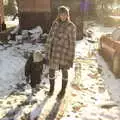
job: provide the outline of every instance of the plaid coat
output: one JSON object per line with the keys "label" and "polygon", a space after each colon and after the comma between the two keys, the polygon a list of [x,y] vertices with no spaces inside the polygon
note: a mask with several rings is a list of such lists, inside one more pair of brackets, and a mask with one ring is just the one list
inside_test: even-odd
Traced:
{"label": "plaid coat", "polygon": [[51,29],[49,33],[47,41],[48,43],[48,53],[49,65],[51,69],[59,69],[60,65],[61,66],[64,68],[69,69],[71,66],[72,68],[75,51],[75,47],[76,35],[76,26],[70,21],[60,22],[57,20],[55,20],[52,25]]}

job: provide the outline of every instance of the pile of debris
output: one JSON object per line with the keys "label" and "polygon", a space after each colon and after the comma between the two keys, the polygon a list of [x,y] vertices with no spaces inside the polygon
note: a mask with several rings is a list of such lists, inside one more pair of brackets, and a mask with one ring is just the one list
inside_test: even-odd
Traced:
{"label": "pile of debris", "polygon": [[8,40],[12,40],[16,41],[17,44],[23,44],[24,42],[28,42],[33,44],[38,43],[45,43],[47,38],[47,34],[45,33],[43,33],[43,31],[41,27],[40,26],[36,26],[36,27],[30,30],[21,30],[19,26],[17,26],[12,32],[11,30],[9,37],[8,35]]}

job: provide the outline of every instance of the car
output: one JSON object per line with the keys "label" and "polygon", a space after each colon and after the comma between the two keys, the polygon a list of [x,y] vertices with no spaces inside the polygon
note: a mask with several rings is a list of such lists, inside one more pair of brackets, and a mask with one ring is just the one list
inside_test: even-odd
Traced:
{"label": "car", "polygon": [[114,74],[116,78],[117,76],[119,79],[120,75],[120,28],[115,29],[112,33],[113,34],[107,34],[109,35],[105,34],[107,35],[102,35],[100,38],[100,46],[99,53],[102,57],[103,55],[103,57],[108,64],[109,67]]}

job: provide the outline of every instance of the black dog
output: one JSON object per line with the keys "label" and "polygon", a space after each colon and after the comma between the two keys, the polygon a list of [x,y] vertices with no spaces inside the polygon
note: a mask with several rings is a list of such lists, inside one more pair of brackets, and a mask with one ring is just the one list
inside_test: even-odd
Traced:
{"label": "black dog", "polygon": [[40,51],[34,51],[30,56],[27,61],[25,65],[25,70],[26,82],[29,83],[30,83],[30,85],[33,91],[31,92],[34,92],[36,88],[36,86],[40,84],[41,80],[41,77],[43,69],[43,64],[45,64],[46,60],[45,59]]}

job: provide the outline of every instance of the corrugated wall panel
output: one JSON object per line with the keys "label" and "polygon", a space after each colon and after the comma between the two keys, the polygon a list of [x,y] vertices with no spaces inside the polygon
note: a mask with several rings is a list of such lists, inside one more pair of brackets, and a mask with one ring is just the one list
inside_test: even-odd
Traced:
{"label": "corrugated wall panel", "polygon": [[33,11],[33,9],[35,5],[33,4],[35,4],[35,0],[19,0],[19,5],[18,3],[19,7],[19,9],[21,12],[25,12],[23,11],[29,12]]}
{"label": "corrugated wall panel", "polygon": [[50,4],[50,0],[19,0],[19,10],[22,12],[50,12],[50,6],[51,8]]}
{"label": "corrugated wall panel", "polygon": [[19,19],[20,27],[23,29],[30,29],[34,27],[39,25],[43,28],[44,32],[48,32],[49,29],[51,24],[51,0],[18,0],[19,14]]}
{"label": "corrugated wall panel", "polygon": [[35,0],[35,11],[38,12],[50,12],[51,11],[50,0],[42,0],[44,1],[40,0],[42,1],[39,0]]}

